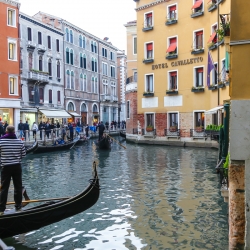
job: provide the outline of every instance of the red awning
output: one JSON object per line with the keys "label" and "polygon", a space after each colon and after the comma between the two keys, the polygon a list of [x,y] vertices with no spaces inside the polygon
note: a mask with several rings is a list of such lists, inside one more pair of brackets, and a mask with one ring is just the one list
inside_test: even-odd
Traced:
{"label": "red awning", "polygon": [[176,5],[174,6],[169,7],[169,11],[175,11],[176,9]]}
{"label": "red awning", "polygon": [[153,48],[152,43],[148,44],[147,45],[147,51],[149,51],[153,50]]}
{"label": "red awning", "polygon": [[169,40],[170,44],[176,43],[176,37],[174,38],[172,38]]}
{"label": "red awning", "polygon": [[192,8],[193,9],[199,8],[203,2],[203,0],[199,0],[197,1],[196,1]]}
{"label": "red awning", "polygon": [[175,51],[177,46],[175,42],[174,44],[170,44],[170,45],[166,52],[171,52]]}
{"label": "red awning", "polygon": [[215,31],[210,37],[208,41],[208,43],[213,41],[216,36],[217,33]]}
{"label": "red awning", "polygon": [[197,68],[197,72],[200,73],[204,72],[203,71],[203,68]]}
{"label": "red awning", "polygon": [[198,36],[203,35],[203,31],[199,31],[195,33],[197,37]]}
{"label": "red awning", "polygon": [[152,17],[152,13],[149,13],[147,14],[146,15],[147,18]]}
{"label": "red awning", "polygon": [[170,76],[177,76],[177,72],[176,71],[174,72],[170,72]]}

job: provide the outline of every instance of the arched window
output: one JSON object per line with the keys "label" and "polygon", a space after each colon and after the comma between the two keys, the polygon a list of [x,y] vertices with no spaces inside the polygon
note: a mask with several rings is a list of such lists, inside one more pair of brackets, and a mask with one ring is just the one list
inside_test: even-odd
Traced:
{"label": "arched window", "polygon": [[52,89],[49,89],[49,103],[52,103]]}
{"label": "arched window", "polygon": [[83,91],[83,74],[81,72],[80,77],[80,90]]}
{"label": "arched window", "polygon": [[108,81],[107,80],[103,80],[103,94],[107,95],[108,93]]}
{"label": "arched window", "polygon": [[94,52],[94,45],[92,40],[91,43],[91,52]]}
{"label": "arched window", "polygon": [[98,109],[96,104],[94,104],[93,107],[93,112],[96,112],[94,113],[98,112]]}
{"label": "arched window", "polygon": [[80,54],[80,67],[83,68],[84,64],[83,56],[81,52]]}
{"label": "arched window", "polygon": [[97,77],[95,78],[94,89],[95,90],[94,93],[98,93],[98,86],[97,88],[98,84]]}
{"label": "arched window", "polygon": [[73,43],[73,32],[74,31],[70,30],[70,42]]}
{"label": "arched window", "polygon": [[75,72],[71,71],[71,89],[75,89],[74,82],[74,73]]}
{"label": "arched window", "polygon": [[68,69],[66,72],[66,78],[67,88],[70,89],[70,72]]}
{"label": "arched window", "polygon": [[94,42],[94,51],[93,52],[97,53],[97,44],[98,43]]}
{"label": "arched window", "polygon": [[66,35],[65,33],[66,37],[66,41],[69,42],[69,31],[67,27],[65,31]]}
{"label": "arched window", "polygon": [[79,47],[83,47],[83,44],[82,35],[79,35]]}
{"label": "arched window", "polygon": [[69,48],[66,48],[66,63],[69,64]]}
{"label": "arched window", "polygon": [[81,106],[81,112],[87,112],[87,108],[85,103],[84,102]]}
{"label": "arched window", "polygon": [[84,82],[83,87],[83,91],[87,91],[87,78],[85,74],[84,77]]}
{"label": "arched window", "polygon": [[49,58],[48,63],[48,70],[49,76],[52,76],[52,62],[51,58]]}
{"label": "arched window", "polygon": [[95,86],[95,81],[94,77],[92,77],[91,82],[91,90],[94,94]]}
{"label": "arched window", "polygon": [[43,88],[39,88],[39,102],[42,103],[44,102],[44,89]]}
{"label": "arched window", "polygon": [[73,49],[70,49],[70,64],[73,65],[74,65],[73,51]]}
{"label": "arched window", "polygon": [[60,62],[61,61],[57,60],[57,78],[60,78]]}
{"label": "arched window", "polygon": [[83,58],[83,67],[85,70],[87,65],[86,60],[86,55],[84,53]]}
{"label": "arched window", "polygon": [[94,71],[97,72],[97,59],[94,59]]}
{"label": "arched window", "polygon": [[69,102],[68,105],[68,109],[66,110],[70,111],[74,111],[74,104],[71,102]]}
{"label": "arched window", "polygon": [[39,56],[39,71],[43,71],[43,60],[42,56]]}
{"label": "arched window", "polygon": [[86,41],[84,36],[83,38],[83,48],[87,47],[86,46]]}
{"label": "arched window", "polygon": [[32,70],[33,68],[33,53],[29,53],[28,57],[29,63],[28,61],[29,65],[29,70]]}
{"label": "arched window", "polygon": [[95,62],[93,56],[91,62],[92,67],[91,68],[94,73],[95,70]]}

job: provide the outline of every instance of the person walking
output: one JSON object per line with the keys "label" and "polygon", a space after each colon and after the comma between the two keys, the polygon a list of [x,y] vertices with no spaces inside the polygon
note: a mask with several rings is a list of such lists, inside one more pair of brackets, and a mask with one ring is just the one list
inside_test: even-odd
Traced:
{"label": "person walking", "polygon": [[[25,140],[28,139],[30,139],[30,133],[29,129],[30,131],[29,125],[27,120],[26,123],[24,125],[24,134]],[[28,136],[28,138],[26,138],[26,137],[26,132]]]}
{"label": "person walking", "polygon": [[38,128],[40,132],[40,140],[42,140],[42,135],[43,131],[45,128],[44,124],[41,120],[38,127]]}
{"label": "person walking", "polygon": [[6,129],[8,125],[7,121],[5,121],[3,126],[4,128],[4,135],[6,133]]}
{"label": "person walking", "polygon": [[86,137],[88,138],[89,136],[89,128],[88,123],[85,128]]}
{"label": "person walking", "polygon": [[4,131],[5,133],[4,127],[1,121],[0,122],[0,136],[4,135]]}
{"label": "person walking", "polygon": [[32,126],[33,135],[33,139],[37,140],[36,139],[36,133],[38,129],[38,127],[35,121]]}
{"label": "person walking", "polygon": [[99,141],[102,139],[105,128],[105,127],[102,121],[101,122],[98,126],[99,136]]}
{"label": "person walking", "polygon": [[22,121],[21,119],[19,125],[18,123],[18,128],[20,136],[20,138],[23,138],[24,136],[24,123],[23,125]]}
{"label": "person walking", "polygon": [[1,180],[0,203],[0,215],[3,215],[6,208],[8,193],[9,188],[11,179],[12,178],[14,186],[14,198],[16,211],[21,210],[22,202],[22,175],[21,160],[26,154],[26,152],[23,141],[17,138],[15,134],[15,130],[14,126],[9,125],[6,129],[6,135],[0,138],[0,156],[1,176]]}

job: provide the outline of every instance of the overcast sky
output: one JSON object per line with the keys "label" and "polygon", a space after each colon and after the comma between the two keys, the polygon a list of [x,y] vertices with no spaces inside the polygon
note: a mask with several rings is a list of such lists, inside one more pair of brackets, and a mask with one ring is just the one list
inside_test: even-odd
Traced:
{"label": "overcast sky", "polygon": [[62,18],[100,38],[108,37],[110,42],[115,46],[122,50],[126,50],[126,31],[124,24],[130,21],[136,20],[136,14],[135,10],[136,5],[133,0],[19,0],[21,7],[20,11],[31,16],[40,11],[48,13]]}

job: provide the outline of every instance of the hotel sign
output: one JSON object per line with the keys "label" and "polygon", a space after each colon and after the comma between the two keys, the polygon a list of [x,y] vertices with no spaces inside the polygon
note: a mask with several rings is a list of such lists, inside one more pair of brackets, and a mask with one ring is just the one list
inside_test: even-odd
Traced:
{"label": "hotel sign", "polygon": [[[171,62],[171,67],[183,66],[184,65],[198,63],[203,61],[203,57],[194,57],[196,58],[192,58],[183,60],[175,61]],[[158,64],[152,65],[152,70],[159,69],[168,68],[168,63],[160,63],[162,64]]]}

